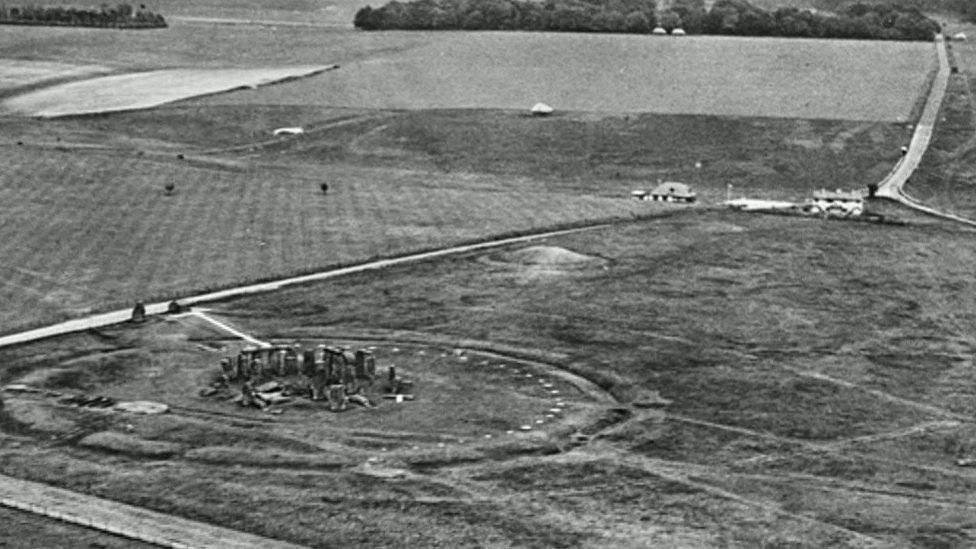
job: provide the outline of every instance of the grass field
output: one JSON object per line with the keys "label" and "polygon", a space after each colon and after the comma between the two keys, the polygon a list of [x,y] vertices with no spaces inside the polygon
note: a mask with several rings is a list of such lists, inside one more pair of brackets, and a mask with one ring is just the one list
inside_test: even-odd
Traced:
{"label": "grass field", "polygon": [[[725,198],[727,182],[735,185],[736,192],[800,199],[822,184],[858,186],[882,176],[895,158],[904,130],[899,125],[680,117],[578,117],[532,120],[515,113],[478,112],[386,113],[279,107],[176,107],[137,113],[38,122],[13,118],[4,126],[9,140],[0,150],[6,169],[0,177],[0,207],[8,231],[0,246],[4,258],[2,326],[7,330],[144,299],[177,297],[190,292],[424,248],[567,223],[667,211],[669,207],[629,201],[630,189],[651,187],[658,178],[688,180],[710,205]],[[272,139],[271,129],[284,125],[308,126],[308,135],[294,140]],[[167,182],[176,185],[172,197],[163,192]],[[215,143],[229,148],[206,155]],[[318,188],[323,181],[332,187],[326,196]],[[266,146],[246,146],[262,140]]]}
{"label": "grass field", "polygon": [[436,33],[427,46],[369,58],[345,65],[341,71],[271,89],[212,99],[213,104],[235,103],[314,104],[349,107],[409,109],[459,108],[525,109],[542,100],[558,110],[624,113],[699,114],[905,122],[917,98],[923,91],[935,56],[930,44],[698,37],[660,39],[644,36],[582,35],[488,32],[484,33]]}
{"label": "grass field", "polygon": [[[955,463],[976,453],[974,374],[971,367],[974,317],[971,234],[940,225],[893,226],[714,212],[690,213],[547,240],[544,249],[518,247],[402,267],[218,304],[215,314],[262,338],[384,341],[377,355],[419,375],[426,419],[354,412],[305,423],[302,408],[276,416],[243,412],[194,396],[194,389],[221,355],[236,344],[200,325],[165,321],[86,334],[0,351],[3,375],[62,390],[155,397],[173,404],[236,413],[233,418],[177,413],[155,419],[88,413],[7,395],[4,428],[41,429],[37,441],[0,449],[1,471],[311,545],[390,546],[409,541],[419,546],[647,546],[868,546],[966,547],[974,542],[971,513],[976,472]],[[501,427],[490,442],[452,438],[486,432],[476,416],[517,408],[496,405],[512,379],[452,354],[422,356],[392,341],[470,341],[560,365],[609,391],[627,411],[616,420],[584,428],[596,440],[571,450],[568,431],[555,429],[544,436],[506,438]],[[127,455],[107,446],[78,445],[85,436],[103,431],[182,447],[181,454],[166,461]],[[464,399],[438,397],[454,370],[467,381],[453,390],[475,393],[461,413],[446,411]],[[665,409],[648,411],[628,404],[650,390],[672,401]],[[592,259],[571,265],[555,260],[575,253]]]}
{"label": "grass field", "polygon": [[87,65],[89,66],[79,66],[62,63],[6,59],[0,61],[0,92],[5,92],[12,89],[27,87],[47,82],[95,75],[110,71],[106,67]]}
{"label": "grass field", "polygon": [[[0,178],[7,235],[2,246],[5,257],[3,327],[7,330],[155,297],[176,297],[194,291],[504,233],[653,211],[653,207],[623,200],[632,189],[650,187],[657,179],[679,179],[694,184],[707,204],[724,198],[728,183],[738,192],[801,200],[818,186],[860,187],[886,173],[907,136],[905,126],[887,123],[574,113],[536,121],[517,112],[478,109],[407,111],[335,108],[338,99],[316,90],[301,91],[298,81],[252,92],[241,92],[140,112],[39,122],[15,117],[5,118],[0,153],[7,167]],[[9,56],[83,63],[99,62],[118,69],[238,67],[330,62],[352,63],[352,71],[400,58],[416,61],[457,45],[461,35],[421,33],[363,33],[292,28],[177,25],[163,32],[107,33],[84,29],[12,28],[0,37],[0,45]],[[521,62],[542,81],[566,36],[526,35],[500,59],[496,71]],[[760,60],[787,55],[773,67],[787,68],[802,54],[822,62],[846,46],[799,41],[800,53],[779,51],[779,41],[732,41]],[[635,63],[635,54],[674,46],[623,38],[581,36],[594,52],[574,61],[585,64],[616,52]],[[904,85],[925,74],[926,46],[885,45],[904,54],[896,64],[909,72],[899,75]],[[854,65],[891,60],[872,44],[859,44]],[[503,35],[476,34],[459,52],[471,56]],[[297,140],[272,139],[270,132],[280,126],[304,126],[308,133]],[[421,93],[437,70],[402,88]],[[689,41],[690,48],[726,51],[715,42]],[[163,196],[166,183],[176,183],[175,196]],[[327,197],[317,190],[323,181],[334,187]],[[606,108],[603,97],[586,110]],[[767,78],[753,73],[736,82]],[[912,92],[902,98],[906,106],[916,99]],[[643,98],[643,87],[628,92]]]}
{"label": "grass field", "polygon": [[0,38],[0,48],[4,58],[49,61],[78,64],[93,64],[136,70],[183,68],[235,67],[239,68],[344,63],[374,55],[396,51],[427,43],[432,37],[427,33],[394,32],[390,33],[362,33],[351,30],[325,30],[317,28],[213,25],[174,22],[169,28],[119,33],[99,29],[7,26]]}
{"label": "grass field", "polygon": [[576,35],[537,33],[367,33],[301,28],[238,27],[180,24],[168,29],[119,35],[81,29],[16,29],[0,38],[0,47],[7,57],[112,65],[139,69],[181,67],[249,67],[341,63],[342,70],[252,93],[237,93],[213,99],[210,104],[286,104],[395,109],[474,108],[526,109],[541,100],[560,110],[629,113],[697,114],[906,122],[919,95],[924,89],[935,57],[930,44],[707,37],[689,37],[679,40],[644,36]]}
{"label": "grass field", "polygon": [[[299,272],[440,245],[473,240],[489,235],[651,211],[655,208],[625,199],[543,192],[512,192],[489,176],[450,177],[379,169],[369,170],[335,167],[325,174],[316,168],[288,171],[233,169],[218,165],[197,167],[173,158],[156,161],[98,153],[81,154],[36,150],[23,162],[24,147],[13,146],[0,149],[8,166],[0,190],[9,238],[3,239],[5,308],[2,321],[7,328],[76,315],[112,304],[122,306],[150,296],[180,296],[190,291]],[[177,188],[173,196],[166,196],[163,186],[174,181]],[[327,196],[318,189],[323,180],[333,185]]]}

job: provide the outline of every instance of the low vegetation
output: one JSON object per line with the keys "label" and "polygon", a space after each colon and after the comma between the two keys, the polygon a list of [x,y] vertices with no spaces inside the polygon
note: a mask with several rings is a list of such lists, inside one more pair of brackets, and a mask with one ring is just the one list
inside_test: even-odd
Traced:
{"label": "low vegetation", "polygon": [[794,8],[782,8],[771,12],[755,6],[744,0],[717,0],[708,11],[703,0],[678,0],[673,7],[655,15],[655,2],[630,3],[619,0],[610,3],[582,1],[550,0],[539,2],[516,0],[493,0],[487,3],[473,3],[460,0],[419,0],[406,3],[393,1],[377,9],[367,6],[357,12],[353,25],[364,30],[404,29],[409,30],[506,30],[646,33],[658,26],[669,32],[681,28],[685,33],[729,35],[888,40],[931,40],[940,29],[939,25],[916,9],[887,4],[851,4],[834,14]]}
{"label": "low vegetation", "polygon": [[143,4],[136,10],[129,4],[119,4],[113,7],[103,4],[100,10],[58,6],[50,7],[36,6],[10,7],[0,6],[0,24],[51,26],[97,27],[104,28],[129,29],[162,28],[168,26],[163,16],[147,10]]}

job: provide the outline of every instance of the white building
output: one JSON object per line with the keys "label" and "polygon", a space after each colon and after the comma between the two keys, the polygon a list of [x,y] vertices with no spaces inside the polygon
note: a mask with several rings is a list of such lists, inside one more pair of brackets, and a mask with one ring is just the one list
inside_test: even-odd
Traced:
{"label": "white building", "polygon": [[863,194],[859,191],[852,191],[846,192],[839,189],[832,191],[824,189],[814,192],[812,205],[816,210],[829,215],[854,216],[861,215],[864,210],[864,205]]}

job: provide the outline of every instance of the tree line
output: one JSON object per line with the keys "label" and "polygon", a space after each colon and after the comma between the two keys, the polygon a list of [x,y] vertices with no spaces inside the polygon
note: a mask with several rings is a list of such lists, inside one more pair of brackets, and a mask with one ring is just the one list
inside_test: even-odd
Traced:
{"label": "tree line", "polygon": [[679,27],[690,34],[891,40],[931,40],[940,30],[939,24],[925,16],[915,7],[884,4],[854,3],[831,13],[795,8],[783,8],[772,11],[764,10],[744,0],[718,0],[707,10],[704,0],[675,0],[669,9],[658,12],[654,0],[545,0],[541,2],[529,0],[415,0],[407,3],[394,0],[379,8],[365,7],[356,12],[354,23],[357,28],[368,30],[507,30],[645,33],[659,26],[669,32]]}
{"label": "tree line", "polygon": [[114,28],[124,29],[129,28],[160,28],[168,26],[163,17],[146,9],[145,5],[140,5],[139,9],[134,9],[130,4],[120,4],[113,6],[104,3],[99,9],[85,9],[56,6],[52,7],[34,6],[12,7],[0,6],[0,24],[52,26],[68,26]]}

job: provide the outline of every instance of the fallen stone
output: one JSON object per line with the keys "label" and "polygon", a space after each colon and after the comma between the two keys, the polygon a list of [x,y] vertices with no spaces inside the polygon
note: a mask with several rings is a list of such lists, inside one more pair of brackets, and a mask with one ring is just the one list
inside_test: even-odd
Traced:
{"label": "fallen stone", "polygon": [[347,397],[349,402],[368,408],[372,408],[373,406],[369,399],[363,395],[354,394]]}
{"label": "fallen stone", "polygon": [[114,409],[130,413],[152,415],[166,413],[169,409],[168,405],[161,403],[149,401],[132,401],[130,402],[120,402],[114,405]]}
{"label": "fallen stone", "polygon": [[268,393],[280,391],[282,390],[282,385],[277,381],[269,381],[255,387],[255,391],[259,393]]}
{"label": "fallen stone", "polygon": [[291,397],[282,395],[279,393],[264,393],[258,392],[256,396],[268,404],[277,404],[289,402],[293,399]]}

